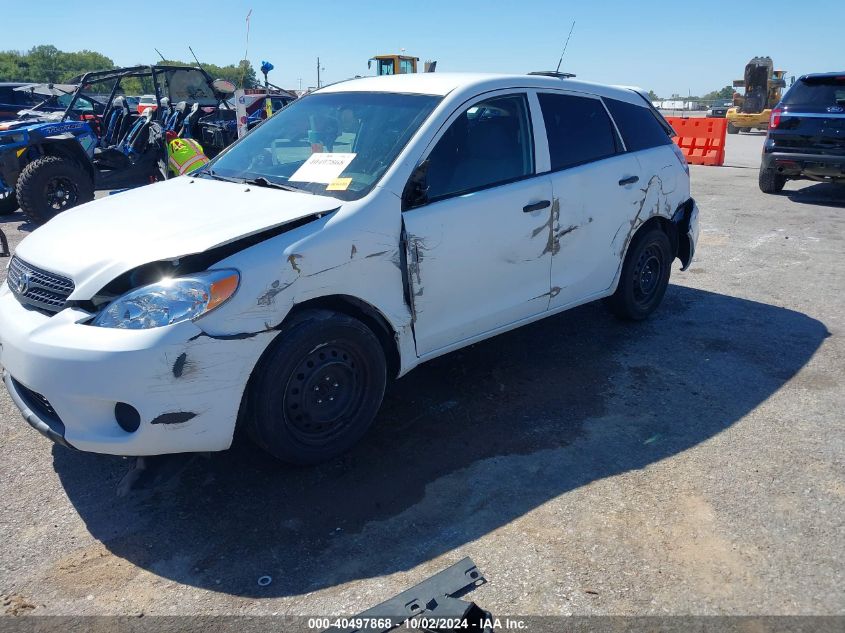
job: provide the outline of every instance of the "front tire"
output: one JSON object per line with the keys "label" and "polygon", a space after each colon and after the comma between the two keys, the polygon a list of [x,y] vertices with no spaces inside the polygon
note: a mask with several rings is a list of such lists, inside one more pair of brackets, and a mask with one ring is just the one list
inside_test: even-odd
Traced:
{"label": "front tire", "polygon": [[0,198],[0,215],[11,215],[18,207],[18,203],[15,191],[11,191]]}
{"label": "front tire", "polygon": [[606,299],[606,304],[617,317],[626,320],[638,321],[647,318],[660,305],[668,285],[673,257],[669,237],[661,230],[656,227],[635,236],[629,248],[622,269],[618,286],[614,294]]}
{"label": "front tire", "polygon": [[40,225],[45,223],[61,212],[94,199],[94,186],[90,176],[77,162],[58,156],[44,156],[29,163],[22,171],[16,186],[17,199],[23,212],[32,223]]}
{"label": "front tire", "polygon": [[739,134],[740,129],[733,124],[734,123],[728,122],[727,127],[727,133],[730,134]]}
{"label": "front tire", "polygon": [[759,173],[758,182],[760,190],[764,193],[771,194],[775,194],[782,191],[786,182],[786,177],[779,174],[772,168],[761,167]]}
{"label": "front tire", "polygon": [[325,310],[310,310],[294,317],[292,324],[283,330],[259,362],[250,384],[246,422],[248,433],[255,443],[278,459],[295,464],[315,464],[332,458],[348,450],[366,433],[381,404],[386,384],[387,373],[385,355],[379,340],[366,325],[347,315]]}

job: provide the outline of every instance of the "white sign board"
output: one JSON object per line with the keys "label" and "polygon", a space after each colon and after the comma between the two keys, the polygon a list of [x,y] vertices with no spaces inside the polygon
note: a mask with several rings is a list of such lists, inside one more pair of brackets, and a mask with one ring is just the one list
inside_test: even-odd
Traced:
{"label": "white sign board", "polygon": [[312,154],[298,170],[288,180],[292,182],[308,182],[329,184],[337,178],[358,154],[352,153],[317,153]]}

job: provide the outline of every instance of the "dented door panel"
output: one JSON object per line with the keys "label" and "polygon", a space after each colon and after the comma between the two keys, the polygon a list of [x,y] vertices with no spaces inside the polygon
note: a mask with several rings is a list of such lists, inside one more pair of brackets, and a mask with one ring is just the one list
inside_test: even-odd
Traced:
{"label": "dented door panel", "polygon": [[552,188],[549,176],[541,176],[429,204],[404,213],[410,294],[415,318],[414,325],[418,354],[422,356],[519,320],[544,312],[548,308],[551,255],[548,238],[552,206],[532,212],[523,212],[523,206],[551,199]]}
{"label": "dented door panel", "polygon": [[[552,298],[550,309],[583,302],[610,292],[623,254],[619,248],[614,249],[614,241],[619,233],[626,234],[636,213],[641,193],[639,189],[642,180],[640,166],[635,157],[629,154],[621,154],[607,159],[563,170],[551,175],[555,197],[559,212],[553,222],[551,234],[552,246]],[[619,186],[620,180],[637,177],[639,181]]]}

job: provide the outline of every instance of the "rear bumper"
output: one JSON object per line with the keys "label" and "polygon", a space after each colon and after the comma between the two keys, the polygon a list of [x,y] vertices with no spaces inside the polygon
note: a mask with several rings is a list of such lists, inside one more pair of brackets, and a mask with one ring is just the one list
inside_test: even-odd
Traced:
{"label": "rear bumper", "polygon": [[693,261],[694,255],[700,232],[699,219],[699,210],[694,199],[690,198],[687,202],[680,206],[676,211],[672,219],[673,224],[677,227],[678,243],[678,251],[677,255],[682,264],[682,270],[687,270]]}
{"label": "rear bumper", "polygon": [[820,154],[801,154],[785,152],[764,152],[762,159],[762,169],[774,169],[777,173],[790,178],[808,177],[813,178],[833,178],[838,179],[845,178],[845,156],[835,156]]}

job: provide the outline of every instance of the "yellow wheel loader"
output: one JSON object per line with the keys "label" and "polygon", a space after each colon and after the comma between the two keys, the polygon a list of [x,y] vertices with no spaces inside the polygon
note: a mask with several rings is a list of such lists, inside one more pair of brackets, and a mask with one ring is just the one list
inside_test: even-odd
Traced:
{"label": "yellow wheel loader", "polygon": [[786,84],[784,76],[786,71],[782,70],[774,70],[772,59],[768,57],[754,57],[745,67],[744,79],[734,81],[732,86],[744,88],[745,96],[735,97],[736,106],[729,109],[726,115],[728,123],[727,128],[728,134],[738,134],[741,130],[748,131],[753,129],[764,130],[768,128],[771,110],[779,101]]}

